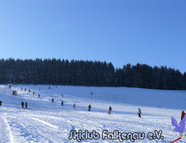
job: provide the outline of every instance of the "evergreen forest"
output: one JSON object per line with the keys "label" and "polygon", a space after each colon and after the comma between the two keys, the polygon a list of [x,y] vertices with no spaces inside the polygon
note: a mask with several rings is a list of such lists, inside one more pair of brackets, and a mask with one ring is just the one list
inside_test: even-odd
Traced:
{"label": "evergreen forest", "polygon": [[11,58],[7,59],[0,59],[0,83],[3,84],[7,83],[20,84],[40,84],[63,85],[67,85],[90,86],[98,86],[121,87],[134,87],[156,89],[186,90],[186,72],[182,73],[178,70],[164,66],[158,67],[156,66],[152,67],[148,65],[139,63],[135,65],[127,64],[120,68],[114,68],[113,64],[111,63],[96,61],[70,60],[72,61],[61,59],[36,59],[24,59],[26,60],[18,59],[14,59]]}

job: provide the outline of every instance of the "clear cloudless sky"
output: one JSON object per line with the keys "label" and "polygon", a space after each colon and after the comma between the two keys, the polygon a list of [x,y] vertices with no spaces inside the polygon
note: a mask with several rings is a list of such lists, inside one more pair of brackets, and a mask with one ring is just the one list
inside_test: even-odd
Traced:
{"label": "clear cloudless sky", "polygon": [[156,66],[165,66],[178,69],[182,72],[186,72],[186,0],[0,0],[0,58],[29,59],[42,58],[40,59],[50,58],[74,60],[87,60],[112,62],[115,67],[122,67],[128,63],[134,65],[138,63],[147,64],[153,67]]}

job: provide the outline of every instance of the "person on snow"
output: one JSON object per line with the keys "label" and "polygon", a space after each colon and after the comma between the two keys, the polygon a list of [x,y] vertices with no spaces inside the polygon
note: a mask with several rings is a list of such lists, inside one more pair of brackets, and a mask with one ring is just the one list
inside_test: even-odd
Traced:
{"label": "person on snow", "polygon": [[21,102],[22,108],[24,108],[24,102]]}
{"label": "person on snow", "polygon": [[73,107],[76,111],[76,104],[74,102]]}
{"label": "person on snow", "polygon": [[52,98],[52,103],[54,103],[54,98]]}
{"label": "person on snow", "polygon": [[25,102],[25,107],[27,110],[27,102]]}
{"label": "person on snow", "polygon": [[89,111],[91,111],[91,105],[89,103],[88,110]]}
{"label": "person on snow", "polygon": [[138,108],[138,115],[140,119],[141,117],[141,110],[142,109]]}
{"label": "person on snow", "polygon": [[63,100],[62,102],[61,100],[61,106],[65,105],[64,104]]}
{"label": "person on snow", "polygon": [[181,116],[181,121],[185,115],[185,113],[182,109]]}
{"label": "person on snow", "polygon": [[113,107],[109,106],[109,110],[108,114],[111,114],[112,108]]}

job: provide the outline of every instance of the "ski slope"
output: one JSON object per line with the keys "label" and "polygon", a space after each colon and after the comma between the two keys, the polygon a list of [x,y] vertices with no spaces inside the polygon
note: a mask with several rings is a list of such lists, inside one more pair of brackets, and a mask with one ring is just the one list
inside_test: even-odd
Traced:
{"label": "ski slope", "polygon": [[[106,136],[104,140],[102,138],[102,132],[106,130],[110,132],[117,130],[122,133],[126,133],[143,132],[145,135],[144,139],[140,140],[133,140],[135,142],[148,143],[169,142],[179,137],[179,133],[173,131],[174,128],[171,124],[171,116],[173,116],[179,123],[181,114],[181,110],[186,110],[185,102],[186,100],[186,91],[155,90],[135,88],[113,87],[92,87],[70,86],[37,85],[12,85],[11,89],[6,85],[0,85],[0,100],[4,102],[0,109],[0,143],[59,143],[78,142],[77,140],[69,138],[71,134],[70,130],[73,130],[85,132],[86,130],[89,132],[96,131],[101,137],[97,140],[94,139],[90,140],[78,140],[82,142],[107,143],[114,142],[112,143],[119,142],[118,138],[109,140]],[[162,131],[161,139],[150,140],[147,136],[149,132],[153,132],[155,134],[156,131]],[[21,109],[21,101],[28,103],[28,109]],[[142,118],[140,119],[137,114],[138,108],[141,108],[142,112]],[[108,115],[108,110],[109,106],[112,106],[112,110],[111,115]],[[13,90],[16,90],[18,94],[15,96],[11,95]],[[92,107],[91,112],[87,112],[89,103]],[[133,141],[131,140],[124,140],[121,142],[128,143]],[[186,142],[186,138],[184,138],[177,142]],[[76,110],[72,108],[74,103],[76,104]],[[64,102],[64,106],[61,106],[62,99]],[[37,94],[40,94],[40,98],[38,98]],[[52,98],[54,98],[54,103],[52,103]],[[32,95],[34,91],[36,95]],[[29,88],[31,92],[28,92]]]}

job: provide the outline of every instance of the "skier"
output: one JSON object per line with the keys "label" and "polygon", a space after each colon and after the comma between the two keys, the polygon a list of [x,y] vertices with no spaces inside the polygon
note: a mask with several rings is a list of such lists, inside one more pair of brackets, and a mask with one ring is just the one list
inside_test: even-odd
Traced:
{"label": "skier", "polygon": [[27,102],[25,102],[25,107],[27,110]]}
{"label": "skier", "polygon": [[181,121],[185,115],[185,113],[182,109],[181,116]]}
{"label": "skier", "polygon": [[74,102],[73,107],[76,111],[76,104]]}
{"label": "skier", "polygon": [[52,103],[54,103],[54,98],[52,98]]}
{"label": "skier", "polygon": [[109,110],[108,114],[111,114],[112,108],[113,107],[109,106]]}
{"label": "skier", "polygon": [[141,110],[142,109],[138,108],[138,115],[140,119],[141,117]]}
{"label": "skier", "polygon": [[91,105],[89,103],[88,110],[89,111],[91,111]]}
{"label": "skier", "polygon": [[24,108],[24,102],[21,102],[22,108]]}
{"label": "skier", "polygon": [[38,94],[38,98],[40,98],[40,94]]}
{"label": "skier", "polygon": [[61,106],[65,105],[64,104],[63,100],[62,102],[61,100]]}
{"label": "skier", "polygon": [[49,89],[52,89],[50,87],[49,85]]}
{"label": "skier", "polygon": [[0,107],[2,105],[2,101],[0,101]]}

